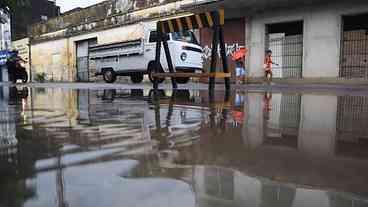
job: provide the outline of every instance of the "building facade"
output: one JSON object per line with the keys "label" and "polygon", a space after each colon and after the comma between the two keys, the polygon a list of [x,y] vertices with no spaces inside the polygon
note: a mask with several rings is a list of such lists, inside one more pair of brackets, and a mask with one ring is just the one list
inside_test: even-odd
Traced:
{"label": "building facade", "polygon": [[368,68],[367,62],[368,54],[366,49],[367,43],[368,28],[366,23],[363,19],[367,17],[368,7],[367,2],[353,1],[348,2],[336,2],[333,4],[316,4],[301,6],[290,9],[276,9],[258,14],[252,16],[247,25],[249,36],[247,40],[247,44],[250,50],[249,57],[249,63],[250,75],[256,77],[261,77],[265,74],[262,69],[265,49],[269,49],[273,50],[274,61],[281,65],[274,68],[275,74],[281,78],[304,78],[361,79],[368,79]]}
{"label": "building facade", "polygon": [[[30,30],[30,54],[32,73],[45,72],[50,80],[59,81],[78,81],[78,59],[77,48],[81,45],[100,44],[123,41],[133,32],[135,25],[142,21],[153,21],[158,19],[183,13],[199,7],[208,10],[225,8],[226,23],[224,31],[230,70],[234,71],[235,63],[230,59],[232,52],[242,47],[246,47],[249,51],[247,55],[245,66],[251,79],[261,79],[264,75],[263,63],[265,50],[269,49],[273,50],[273,61],[279,64],[273,67],[274,77],[279,79],[308,80],[318,80],[324,82],[340,80],[368,80],[368,25],[365,20],[368,13],[368,3],[360,0],[345,1],[341,0],[336,1],[274,0],[270,1],[262,0],[255,2],[240,0],[210,1],[185,0],[169,1],[143,0],[128,1],[124,0],[111,0],[83,9],[79,9],[48,21],[33,25]],[[209,67],[209,55],[212,49],[211,38],[211,31],[204,29],[196,33],[204,50],[205,68]],[[93,75],[93,64],[89,68]]]}
{"label": "building facade", "polygon": [[[123,0],[108,0],[96,5],[82,9],[78,9],[74,12],[69,12],[59,17],[53,18],[48,21],[33,25],[30,29],[30,54],[31,70],[32,76],[38,73],[45,73],[48,80],[59,81],[78,81],[78,62],[81,58],[88,57],[88,52],[81,57],[79,51],[92,44],[103,44],[117,42],[127,40],[135,31],[137,25],[144,21],[154,21],[160,18],[179,14],[185,12],[184,7],[204,1],[192,0],[161,1],[153,0],[137,0],[133,1]],[[89,68],[89,73],[93,75],[93,64]]]}
{"label": "building facade", "polygon": [[2,50],[9,49],[11,46],[11,26],[10,28],[11,23],[9,14],[5,11],[1,9],[0,10],[0,50]]}

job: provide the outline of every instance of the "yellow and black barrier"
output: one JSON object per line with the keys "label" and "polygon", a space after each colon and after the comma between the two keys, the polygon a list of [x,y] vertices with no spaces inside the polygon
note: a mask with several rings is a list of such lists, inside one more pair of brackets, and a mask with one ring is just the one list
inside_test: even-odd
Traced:
{"label": "yellow and black barrier", "polygon": [[[175,78],[182,77],[196,77],[196,73],[189,73],[184,75],[181,73],[176,73],[175,69],[173,65],[167,41],[166,34],[170,33],[179,32],[196,29],[208,28],[212,28],[213,32],[213,38],[212,45],[213,45],[211,57],[211,65],[209,73],[203,75],[203,77],[209,77],[209,89],[211,93],[215,87],[215,78],[225,78],[225,86],[227,90],[230,90],[230,74],[228,68],[225,45],[224,40],[223,27],[225,23],[225,14],[224,10],[219,10],[215,11],[207,12],[196,14],[161,20],[157,22],[158,36],[156,46],[156,60],[155,58],[156,65],[155,74],[151,77],[155,77],[154,88],[158,89],[158,77],[171,77],[173,88],[176,89],[177,85]],[[161,54],[161,43],[163,45],[170,73],[159,73],[159,68],[161,68],[160,58]],[[220,45],[220,51],[223,67],[223,72],[216,72],[216,69],[218,57],[218,49],[217,45]]]}
{"label": "yellow and black barrier", "polygon": [[158,30],[163,34],[183,31],[188,30],[207,28],[212,28],[215,24],[220,25],[224,25],[224,10],[220,10],[218,11],[208,12],[197,14],[189,15],[171,19],[163,20],[158,22],[157,25]]}

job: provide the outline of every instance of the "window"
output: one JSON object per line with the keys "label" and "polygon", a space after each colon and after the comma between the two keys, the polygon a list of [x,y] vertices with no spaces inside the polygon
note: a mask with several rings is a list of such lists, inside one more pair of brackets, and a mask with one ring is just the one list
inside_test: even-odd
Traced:
{"label": "window", "polygon": [[149,38],[149,42],[156,42],[157,40],[157,35],[158,37],[157,31],[151,31],[150,34]]}
{"label": "window", "polygon": [[118,62],[118,58],[116,57],[104,57],[102,60],[102,62],[107,63],[114,62]]}
{"label": "window", "polygon": [[[150,34],[149,41],[150,43],[157,42],[157,39],[158,35],[157,31],[151,31]],[[166,34],[167,41],[168,40],[170,39],[168,34]]]}
{"label": "window", "polygon": [[47,21],[48,20],[48,16],[42,15],[41,16],[41,21]]}
{"label": "window", "polygon": [[185,42],[199,45],[197,40],[193,32],[191,31],[183,31],[181,32],[177,32],[173,33],[172,32],[173,40]]}

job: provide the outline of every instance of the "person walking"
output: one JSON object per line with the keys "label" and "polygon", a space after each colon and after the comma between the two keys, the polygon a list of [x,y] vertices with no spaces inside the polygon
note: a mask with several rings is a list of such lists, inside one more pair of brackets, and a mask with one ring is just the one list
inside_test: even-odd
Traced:
{"label": "person walking", "polygon": [[236,84],[242,84],[245,82],[246,76],[247,76],[244,61],[245,63],[245,57],[248,51],[246,48],[241,48],[239,49],[233,53],[232,58],[233,61],[235,61],[236,67],[235,71],[236,73]]}
{"label": "person walking", "polygon": [[278,67],[278,64],[273,62],[272,59],[272,51],[270,50],[266,50],[265,55],[264,63],[265,77],[265,81],[269,82],[268,83],[272,82],[273,73],[272,72],[272,67],[273,65],[277,65]]}

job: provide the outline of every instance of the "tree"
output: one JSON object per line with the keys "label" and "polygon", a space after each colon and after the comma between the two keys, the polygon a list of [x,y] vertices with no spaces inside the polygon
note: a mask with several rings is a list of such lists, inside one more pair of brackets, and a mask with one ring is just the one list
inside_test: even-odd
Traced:
{"label": "tree", "polygon": [[0,9],[2,9],[6,11],[7,12],[11,12],[12,10],[16,10],[16,9],[21,7],[25,7],[29,5],[29,1],[27,0],[1,0],[0,3]]}

